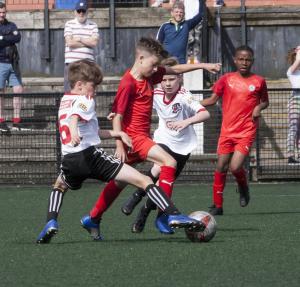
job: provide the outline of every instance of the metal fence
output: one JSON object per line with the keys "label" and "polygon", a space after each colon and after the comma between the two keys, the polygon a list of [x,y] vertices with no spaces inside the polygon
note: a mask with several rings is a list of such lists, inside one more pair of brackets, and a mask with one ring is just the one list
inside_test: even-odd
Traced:
{"label": "metal fence", "polygon": [[[22,94],[23,99],[22,108],[22,116],[25,128],[21,130],[12,130],[8,133],[0,131],[0,183],[5,184],[31,184],[52,183],[57,174],[61,157],[59,137],[57,127],[57,112],[62,94]],[[287,105],[292,89],[269,89],[270,107],[263,112],[257,138],[250,153],[250,161],[247,165],[250,180],[300,180],[300,165],[289,165],[287,159],[288,112]],[[221,106],[217,105],[208,108],[211,118],[204,123],[196,125],[196,129],[198,137],[198,147],[193,153],[182,174],[178,180],[188,182],[212,182],[217,157],[215,152],[221,123]],[[111,106],[115,93],[111,92],[99,93],[97,99],[97,113],[101,128],[105,129],[111,128],[111,124],[106,118]],[[12,94],[0,95],[5,101],[4,111],[7,119],[11,118],[13,111]],[[104,140],[101,145],[109,152],[113,153],[115,145],[113,140]],[[199,98],[210,96],[210,91],[194,91]],[[142,164],[137,167],[144,172],[151,164]],[[153,115],[152,132],[157,125],[157,116]],[[296,148],[296,158],[300,151]],[[9,120],[7,125],[12,126]]]}

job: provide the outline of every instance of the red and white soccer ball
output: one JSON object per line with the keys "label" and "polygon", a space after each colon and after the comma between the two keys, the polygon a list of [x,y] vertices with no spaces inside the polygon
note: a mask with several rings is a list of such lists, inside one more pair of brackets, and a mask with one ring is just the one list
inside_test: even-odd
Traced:
{"label": "red and white soccer ball", "polygon": [[209,241],[215,236],[216,232],[217,224],[213,216],[207,212],[203,211],[195,211],[188,216],[197,220],[203,222],[207,225],[206,226],[205,230],[200,232],[198,231],[194,231],[187,229],[185,229],[186,234],[187,238],[193,242],[207,242]]}

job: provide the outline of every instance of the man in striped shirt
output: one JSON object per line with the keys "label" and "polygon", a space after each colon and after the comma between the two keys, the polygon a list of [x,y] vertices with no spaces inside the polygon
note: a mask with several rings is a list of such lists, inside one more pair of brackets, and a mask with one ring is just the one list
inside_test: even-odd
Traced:
{"label": "man in striped shirt", "polygon": [[99,36],[97,24],[91,21],[87,18],[88,12],[88,4],[86,0],[79,0],[76,5],[74,13],[76,18],[66,22],[64,30],[65,44],[65,59],[64,82],[64,90],[69,92],[70,88],[68,81],[68,65],[73,62],[84,59],[95,61],[94,49],[97,45],[99,41]]}

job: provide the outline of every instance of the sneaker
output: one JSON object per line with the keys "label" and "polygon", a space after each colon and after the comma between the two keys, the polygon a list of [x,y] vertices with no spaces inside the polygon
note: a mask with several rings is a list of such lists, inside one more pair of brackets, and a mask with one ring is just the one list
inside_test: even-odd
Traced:
{"label": "sneaker", "polygon": [[7,133],[11,131],[10,130],[6,122],[1,122],[0,125],[0,131],[3,132]]}
{"label": "sneaker", "polygon": [[300,161],[297,160],[293,157],[288,157],[288,165],[300,165]]}
{"label": "sneaker", "polygon": [[136,218],[136,219],[132,225],[131,231],[133,232],[131,233],[141,233],[144,229],[146,222],[147,218],[151,211],[152,210],[148,208],[143,205],[140,210]]}
{"label": "sneaker", "polygon": [[56,220],[54,219],[51,220],[47,222],[47,223],[40,234],[39,235],[36,242],[37,243],[41,244],[50,243],[51,238],[56,234],[57,234],[58,230],[58,224]]}
{"label": "sneaker", "polygon": [[144,197],[136,193],[133,193],[123,205],[121,208],[121,211],[126,215],[130,215],[133,211],[136,206],[142,199]]}
{"label": "sneaker", "polygon": [[244,187],[244,188],[240,186],[238,186],[237,191],[240,195],[240,206],[242,207],[246,207],[248,204],[250,200],[250,197],[249,190],[248,186]]}
{"label": "sneaker", "polygon": [[156,218],[155,223],[156,228],[158,229],[160,233],[165,234],[174,234],[174,232],[173,228],[168,225],[168,216],[166,214],[162,214],[162,215]]}
{"label": "sneaker", "polygon": [[215,216],[216,215],[223,215],[223,208],[221,207],[215,207],[217,206],[213,204],[213,205],[209,207],[209,211],[208,211],[211,215]]}
{"label": "sneaker", "polygon": [[14,131],[29,131],[32,129],[30,128],[29,127],[27,122],[27,124],[25,123],[19,122],[21,123],[13,123],[12,126],[11,130]]}
{"label": "sneaker", "polygon": [[204,231],[204,230],[206,227],[206,225],[202,222],[194,219],[182,214],[177,214],[179,215],[169,215],[167,219],[168,223],[168,225],[172,228],[186,228],[195,230],[200,231]]}
{"label": "sneaker", "polygon": [[92,221],[90,216],[88,215],[86,215],[82,217],[80,221],[83,228],[87,230],[93,239],[93,240],[98,241],[104,240],[100,233],[100,228],[99,223],[97,224],[93,222]]}

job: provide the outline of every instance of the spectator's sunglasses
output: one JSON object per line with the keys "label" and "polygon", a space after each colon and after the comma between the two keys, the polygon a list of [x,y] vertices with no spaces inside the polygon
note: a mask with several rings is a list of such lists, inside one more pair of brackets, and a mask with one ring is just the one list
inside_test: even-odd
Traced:
{"label": "spectator's sunglasses", "polygon": [[78,10],[76,10],[78,14],[82,13],[85,14],[86,12],[86,10],[80,9]]}

